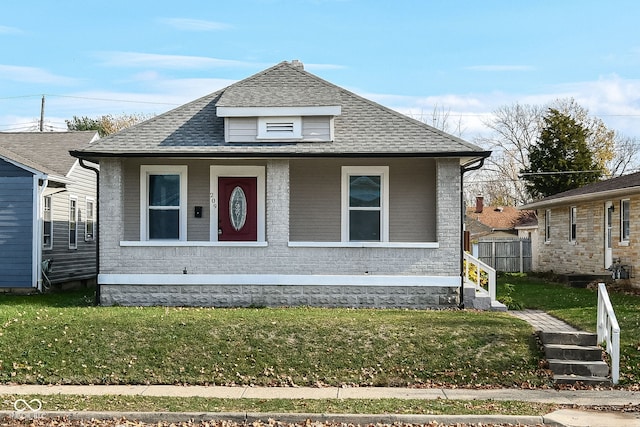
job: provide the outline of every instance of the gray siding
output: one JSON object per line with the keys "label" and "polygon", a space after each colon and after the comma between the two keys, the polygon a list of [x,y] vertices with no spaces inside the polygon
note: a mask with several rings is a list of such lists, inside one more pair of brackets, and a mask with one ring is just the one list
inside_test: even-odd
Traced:
{"label": "gray siding", "polygon": [[32,175],[31,173],[4,160],[0,159],[0,177],[31,177]]}
{"label": "gray siding", "polygon": [[[52,260],[52,271],[47,275],[53,284],[69,281],[86,279],[94,277],[96,273],[96,263],[95,259],[97,246],[95,240],[89,241],[85,240],[87,204],[87,197],[94,199],[94,209],[97,209],[96,178],[94,172],[87,170],[76,164],[68,176],[73,182],[66,185],[66,190],[55,192],[52,196],[52,215],[53,227],[52,238],[53,246],[51,250],[43,250],[42,255],[43,260],[48,259]],[[77,230],[77,249],[69,249],[69,204],[72,196],[76,196],[78,213]],[[56,191],[54,188],[47,191]]]}
{"label": "gray siding", "polygon": [[338,242],[341,238],[341,166],[389,166],[389,238],[391,242],[436,242],[436,200],[435,191],[436,161],[428,159],[368,160],[354,160],[350,161],[321,159],[323,160],[291,160],[290,165],[290,186],[291,190],[290,213],[290,240],[295,241]]}
{"label": "gray siding", "polygon": [[[254,117],[247,118],[243,117],[229,117],[225,119],[225,131],[226,139],[231,142],[260,142],[257,138],[258,132],[258,119]],[[331,117],[327,116],[313,116],[311,117],[302,117],[302,134],[303,140],[310,141],[331,141]]]}
{"label": "gray siding", "polygon": [[32,287],[33,201],[33,180],[30,174],[26,177],[0,177],[0,287]]}
{"label": "gray siding", "polygon": [[290,241],[340,242],[341,238],[341,169],[342,163],[338,160],[291,160],[290,165]]}

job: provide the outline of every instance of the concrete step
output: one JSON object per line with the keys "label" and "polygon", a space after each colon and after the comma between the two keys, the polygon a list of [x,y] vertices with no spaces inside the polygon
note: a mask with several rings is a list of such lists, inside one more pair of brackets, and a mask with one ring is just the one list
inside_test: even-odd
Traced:
{"label": "concrete step", "polygon": [[599,361],[603,359],[602,348],[595,346],[582,346],[574,345],[552,344],[548,344],[544,346],[546,360],[554,359],[569,360],[592,361]]}
{"label": "concrete step", "polygon": [[498,301],[490,301],[491,311],[505,312],[508,310],[507,306],[502,303]]}
{"label": "concrete step", "polygon": [[585,376],[606,377],[609,373],[609,367],[607,363],[603,361],[587,361],[569,360],[549,359],[548,362],[550,370],[556,375],[570,375]]}
{"label": "concrete step", "polygon": [[611,385],[611,379],[607,377],[586,376],[572,375],[554,375],[553,377],[555,384],[572,384],[581,383],[587,385]]}
{"label": "concrete step", "polygon": [[542,331],[540,334],[540,338],[543,344],[559,344],[585,346],[597,346],[597,335],[592,333],[584,332],[580,331],[576,332],[548,332]]}
{"label": "concrete step", "polygon": [[477,293],[475,286],[467,284],[466,283],[463,290],[464,294],[463,302],[465,308],[469,309],[486,310],[491,310],[491,299],[488,293],[483,290]]}

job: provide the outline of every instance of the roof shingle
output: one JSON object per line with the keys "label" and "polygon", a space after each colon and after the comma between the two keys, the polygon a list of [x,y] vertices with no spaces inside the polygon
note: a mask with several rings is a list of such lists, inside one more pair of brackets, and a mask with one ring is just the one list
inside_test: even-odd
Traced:
{"label": "roof shingle", "polygon": [[[223,89],[102,139],[88,148],[71,153],[81,157],[153,155],[158,156],[302,156],[335,155],[440,155],[481,158],[490,154],[479,147],[380,105],[330,83],[287,62],[283,62]],[[235,107],[278,107],[323,106],[341,105],[341,115],[335,117],[334,142],[294,142],[226,143],[224,137],[224,119],[216,115],[216,106]]]}

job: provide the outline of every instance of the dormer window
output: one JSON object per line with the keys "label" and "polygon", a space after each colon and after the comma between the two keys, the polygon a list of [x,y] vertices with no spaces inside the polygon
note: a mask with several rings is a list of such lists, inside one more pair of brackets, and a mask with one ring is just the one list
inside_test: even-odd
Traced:
{"label": "dormer window", "polygon": [[302,122],[301,117],[291,116],[293,117],[258,117],[258,139],[302,139]]}

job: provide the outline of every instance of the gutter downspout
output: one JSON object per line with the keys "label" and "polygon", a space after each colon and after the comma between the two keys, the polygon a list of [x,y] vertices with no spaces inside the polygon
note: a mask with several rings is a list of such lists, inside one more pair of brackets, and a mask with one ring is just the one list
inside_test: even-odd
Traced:
{"label": "gutter downspout", "polygon": [[[44,193],[48,185],[48,176],[44,174],[42,175],[34,175],[34,215],[33,228],[34,236],[32,240],[33,244],[32,257],[34,265],[32,267],[34,281],[38,292],[43,292],[42,273],[42,257],[43,243],[42,239],[43,231],[43,210],[42,202]],[[42,180],[42,186],[38,183]]]}
{"label": "gutter downspout", "polygon": [[464,178],[464,174],[467,172],[479,169],[484,166],[485,157],[484,157],[473,162],[471,167],[466,165],[461,166],[460,198],[461,216],[461,224],[460,269],[460,301],[459,308],[464,308],[464,237],[464,229],[466,212],[464,208],[464,194],[463,190]]}
{"label": "gutter downspout", "polygon": [[100,305],[100,284],[98,278],[100,271],[100,241],[99,237],[100,211],[100,178],[99,169],[88,165],[84,163],[84,159],[79,158],[79,163],[81,167],[93,171],[96,175],[96,204],[95,211],[96,219],[94,223],[95,230],[94,231],[94,236],[96,247],[96,286],[95,304]]}

